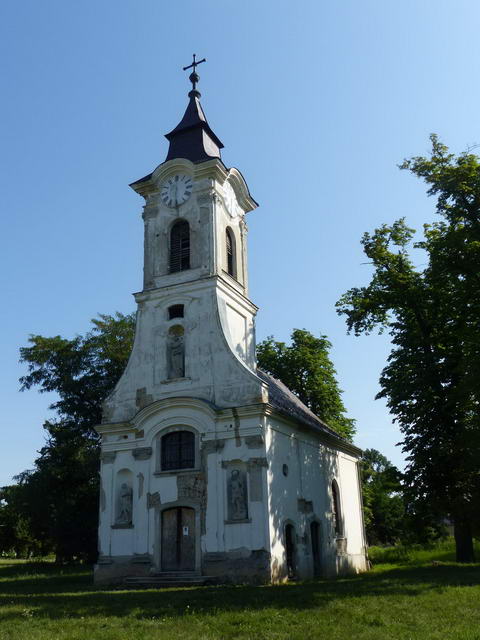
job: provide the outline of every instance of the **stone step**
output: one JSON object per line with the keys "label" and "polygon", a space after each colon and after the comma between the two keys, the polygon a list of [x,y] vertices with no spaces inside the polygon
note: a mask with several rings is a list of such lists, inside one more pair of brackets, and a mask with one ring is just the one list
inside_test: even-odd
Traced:
{"label": "stone step", "polygon": [[163,586],[167,587],[188,586],[199,586],[207,584],[205,583],[212,584],[216,582],[216,578],[207,576],[203,576],[196,574],[198,575],[158,575],[141,577],[135,576],[126,577],[124,580],[124,584],[131,587],[138,586]]}
{"label": "stone step", "polygon": [[151,576],[158,577],[162,577],[173,576],[177,577],[190,576],[192,577],[197,576],[201,576],[200,571],[157,571],[151,573]]}

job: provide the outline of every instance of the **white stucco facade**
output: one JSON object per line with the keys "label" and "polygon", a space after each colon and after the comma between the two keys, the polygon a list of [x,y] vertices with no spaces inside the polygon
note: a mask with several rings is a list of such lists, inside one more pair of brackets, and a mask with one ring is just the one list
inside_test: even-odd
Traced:
{"label": "white stucco facade", "polygon": [[[175,157],[132,186],[145,200],[143,215],[145,230],[144,289],[134,296],[138,305],[135,341],[129,362],[113,393],[104,402],[103,423],[96,428],[102,437],[99,556],[95,574],[97,582],[116,582],[130,576],[148,576],[178,570],[230,581],[278,581],[294,575],[299,578],[365,570],[365,545],[358,474],[359,450],[327,430],[305,407],[289,412],[291,398],[278,382],[257,371],[255,357],[255,305],[249,300],[245,214],[257,207],[239,171],[226,169],[219,157],[197,162]],[[182,247],[189,260],[187,268],[172,271],[173,227],[180,221],[189,234]],[[162,196],[169,178],[191,184],[185,201],[168,207]],[[337,517],[334,523],[333,481],[338,489]]]}

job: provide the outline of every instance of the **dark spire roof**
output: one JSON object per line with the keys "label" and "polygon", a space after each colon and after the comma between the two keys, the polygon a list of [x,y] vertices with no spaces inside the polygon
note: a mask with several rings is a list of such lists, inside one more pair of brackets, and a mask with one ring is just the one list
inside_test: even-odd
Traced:
{"label": "dark spire roof", "polygon": [[185,158],[195,162],[201,162],[213,158],[221,158],[220,149],[224,147],[222,143],[209,126],[199,100],[200,94],[197,90],[193,90],[188,93],[190,100],[182,120],[170,133],[165,135],[170,143],[166,161],[176,158]]}
{"label": "dark spire roof", "polygon": [[221,158],[220,149],[223,148],[223,144],[210,128],[199,101],[201,95],[196,86],[200,78],[196,71],[198,65],[206,61],[206,58],[196,62],[196,55],[193,53],[193,63],[182,70],[194,68],[188,79],[192,82],[192,89],[188,95],[190,100],[184,115],[178,126],[165,136],[170,143],[166,161],[176,158],[185,158],[195,162],[201,162],[213,158]]}

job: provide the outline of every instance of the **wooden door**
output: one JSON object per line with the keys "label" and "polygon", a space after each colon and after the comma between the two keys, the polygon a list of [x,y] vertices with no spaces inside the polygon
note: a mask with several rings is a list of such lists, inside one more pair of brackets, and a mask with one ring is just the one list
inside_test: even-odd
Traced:
{"label": "wooden door", "polygon": [[194,509],[185,507],[176,507],[162,511],[162,531],[161,538],[162,570],[166,571],[195,570],[195,514]]}

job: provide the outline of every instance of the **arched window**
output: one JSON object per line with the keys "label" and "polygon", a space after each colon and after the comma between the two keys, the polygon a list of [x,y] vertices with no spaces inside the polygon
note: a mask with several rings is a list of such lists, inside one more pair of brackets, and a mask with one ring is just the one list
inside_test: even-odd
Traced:
{"label": "arched window", "polygon": [[173,305],[168,308],[168,319],[171,320],[175,318],[183,318],[184,316],[184,305],[182,304],[176,304],[178,305]]}
{"label": "arched window", "polygon": [[164,435],[161,439],[161,471],[193,468],[195,467],[195,434],[189,431],[175,431]]}
{"label": "arched window", "polygon": [[189,225],[187,221],[182,220],[175,223],[171,229],[170,238],[170,258],[169,265],[171,273],[186,270],[190,268],[190,236]]}
{"label": "arched window", "polygon": [[343,524],[341,510],[340,497],[339,488],[336,480],[333,480],[332,485],[332,490],[333,512],[334,523],[335,533],[337,537],[343,537]]}
{"label": "arched window", "polygon": [[184,328],[180,325],[174,325],[168,330],[167,349],[167,375],[168,379],[181,378],[185,377],[185,355]]}
{"label": "arched window", "polygon": [[228,274],[235,278],[236,276],[236,254],[235,237],[231,229],[227,227],[226,232],[226,244],[227,266],[227,270]]}

